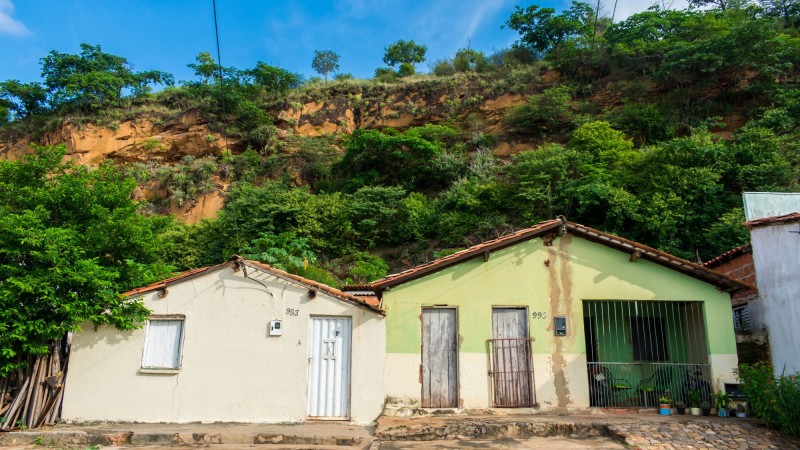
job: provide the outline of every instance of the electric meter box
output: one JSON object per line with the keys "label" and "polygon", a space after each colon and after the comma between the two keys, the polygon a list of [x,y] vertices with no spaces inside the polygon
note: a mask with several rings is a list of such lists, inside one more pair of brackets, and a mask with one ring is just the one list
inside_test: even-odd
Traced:
{"label": "electric meter box", "polygon": [[562,316],[556,316],[554,319],[555,325],[554,327],[556,336],[567,336],[567,321],[566,317]]}
{"label": "electric meter box", "polygon": [[283,334],[283,330],[282,321],[280,320],[274,320],[269,322],[269,336],[282,336]]}

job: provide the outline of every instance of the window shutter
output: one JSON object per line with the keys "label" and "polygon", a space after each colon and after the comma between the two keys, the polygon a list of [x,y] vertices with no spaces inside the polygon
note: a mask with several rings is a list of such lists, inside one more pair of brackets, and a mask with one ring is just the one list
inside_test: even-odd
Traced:
{"label": "window shutter", "polygon": [[182,332],[184,320],[150,320],[148,325],[147,340],[144,353],[142,366],[145,368],[161,368],[176,369],[180,367],[180,356]]}

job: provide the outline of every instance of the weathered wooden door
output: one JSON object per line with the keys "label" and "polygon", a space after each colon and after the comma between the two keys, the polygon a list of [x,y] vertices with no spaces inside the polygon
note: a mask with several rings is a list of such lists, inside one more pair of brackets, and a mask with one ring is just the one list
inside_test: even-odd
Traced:
{"label": "weathered wooden door", "polygon": [[429,408],[453,408],[458,406],[458,345],[457,320],[455,308],[422,308],[422,407]]}
{"label": "weathered wooden door", "polygon": [[532,391],[533,377],[531,354],[531,341],[529,334],[526,308],[493,308],[492,315],[493,338],[491,342],[491,372],[494,402],[495,407],[531,407],[535,402]]}
{"label": "weathered wooden door", "polygon": [[314,418],[340,420],[349,418],[350,410],[350,371],[351,339],[351,319],[346,317],[312,317],[310,325],[309,347],[310,351],[309,362],[308,416]]}

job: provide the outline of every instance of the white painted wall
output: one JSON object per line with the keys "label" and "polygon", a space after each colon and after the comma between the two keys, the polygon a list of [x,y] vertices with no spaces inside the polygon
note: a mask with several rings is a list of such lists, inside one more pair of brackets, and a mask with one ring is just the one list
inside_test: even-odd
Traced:
{"label": "white painted wall", "polygon": [[[310,319],[313,314],[352,317],[351,420],[357,423],[371,423],[381,412],[383,401],[383,363],[385,348],[385,319],[377,313],[319,291],[313,301],[307,298],[308,288],[249,269],[248,274],[265,284],[267,288],[227,267],[171,286],[167,297],[162,299],[155,292],[144,295],[144,304],[156,314],[182,314],[186,315],[182,365],[179,374],[153,374],[140,372],[145,330],[119,331],[112,327],[102,327],[95,331],[88,323],[73,339],[62,415],[64,419],[82,421],[92,420],[154,422],[299,422],[307,418],[308,343]],[[284,336],[268,337],[269,320],[283,319]],[[299,311],[297,316],[287,314],[287,307]]]}
{"label": "white painted wall", "polygon": [[782,373],[785,367],[788,374],[800,371],[800,236],[797,232],[800,228],[800,223],[776,224],[751,229],[751,238],[756,276],[758,281],[759,301],[751,303],[754,316],[763,318],[763,322],[768,332],[774,367],[777,375]]}

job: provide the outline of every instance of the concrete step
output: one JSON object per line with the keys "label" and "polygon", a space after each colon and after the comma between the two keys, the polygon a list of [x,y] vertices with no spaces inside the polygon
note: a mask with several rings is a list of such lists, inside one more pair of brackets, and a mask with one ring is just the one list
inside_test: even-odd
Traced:
{"label": "concrete step", "polygon": [[591,438],[613,435],[606,424],[596,423],[548,422],[533,419],[492,421],[463,419],[457,420],[438,421],[430,419],[423,422],[411,421],[395,426],[379,426],[374,437],[382,442],[387,441],[427,441],[450,440],[521,439],[552,437]]}
{"label": "concrete step", "polygon": [[379,446],[379,450],[412,450],[416,449],[437,450],[444,450],[470,448],[491,449],[520,449],[543,450],[547,449],[570,450],[624,450],[629,448],[623,444],[608,438],[590,438],[586,439],[555,437],[536,437],[527,439],[510,439],[476,440],[463,441],[459,440],[443,440],[419,442],[401,441],[382,442]]}

